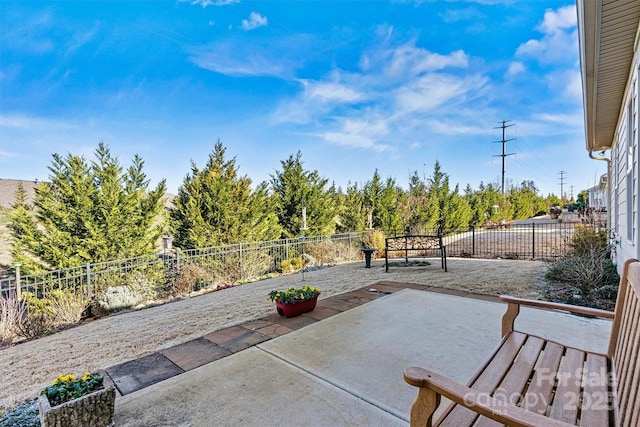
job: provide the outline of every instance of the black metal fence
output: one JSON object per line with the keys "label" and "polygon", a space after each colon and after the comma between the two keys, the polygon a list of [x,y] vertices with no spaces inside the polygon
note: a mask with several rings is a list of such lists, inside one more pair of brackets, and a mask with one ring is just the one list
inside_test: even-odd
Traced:
{"label": "black metal fence", "polygon": [[[576,227],[581,223],[529,223],[498,226],[492,228],[472,227],[468,229],[450,230],[442,231],[443,243],[446,247],[447,257],[499,258],[520,259],[553,260],[566,254]],[[438,230],[422,230],[421,234],[437,234]],[[391,236],[405,234],[398,232],[386,233]]]}

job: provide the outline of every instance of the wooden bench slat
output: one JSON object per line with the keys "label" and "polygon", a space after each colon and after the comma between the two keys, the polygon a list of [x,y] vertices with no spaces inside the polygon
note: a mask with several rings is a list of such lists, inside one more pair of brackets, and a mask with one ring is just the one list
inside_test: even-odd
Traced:
{"label": "wooden bench slat", "polygon": [[[621,354],[615,367],[617,376],[617,383],[619,410],[622,417],[623,425],[627,425],[626,420],[632,415],[628,412],[630,403],[633,403],[632,397],[630,391],[631,386],[630,382],[633,375],[633,371],[637,369],[638,347],[638,322],[640,322],[640,307],[636,298],[628,298],[629,302],[628,306],[627,319],[621,335],[623,344]],[[634,292],[630,288],[629,292]]]}
{"label": "wooden bench slat", "polygon": [[611,396],[609,384],[610,379],[608,373],[609,372],[607,359],[604,355],[587,354],[584,373],[584,387],[581,408],[580,427],[588,427],[605,426],[609,424],[613,416],[611,404]]}
{"label": "wooden bench slat", "polygon": [[[519,403],[534,369],[537,361],[544,346],[545,340],[537,337],[529,336],[506,375],[504,379],[492,395],[497,399],[504,400],[513,405],[519,406]],[[495,421],[485,417],[480,417],[473,427],[497,427],[502,425]]]}
{"label": "wooden bench slat", "polygon": [[508,402],[514,405],[518,405],[527,384],[531,376],[537,361],[544,346],[544,340],[537,337],[529,336],[509,371],[496,392],[494,392],[494,397],[500,397],[495,394],[505,393]]}
{"label": "wooden bench slat", "polygon": [[553,391],[556,376],[555,374],[558,370],[565,348],[565,347],[557,343],[547,341],[534,376],[521,405],[525,409],[542,414],[546,414],[548,405],[552,401]]}
{"label": "wooden bench slat", "polygon": [[[526,335],[518,332],[514,332],[504,341],[502,346],[495,355],[488,363],[482,372],[470,386],[479,391],[491,394],[502,380],[526,340]],[[457,405],[446,416],[439,425],[445,427],[458,427],[462,425],[470,425],[479,415],[463,406]]]}
{"label": "wooden bench slat", "polygon": [[627,335],[631,325],[626,321],[628,317],[633,303],[632,299],[633,290],[631,287],[627,287],[625,291],[620,290],[623,295],[620,299],[623,301],[623,305],[620,309],[620,317],[614,321],[617,322],[620,320],[619,324],[614,324],[614,331],[617,327],[617,332],[619,339],[617,339],[615,347],[611,356],[615,366],[619,366],[623,358],[624,352],[625,354],[626,342],[621,338]]}
{"label": "wooden bench slat", "polygon": [[585,357],[585,352],[572,348],[567,349],[558,369],[558,381],[554,399],[551,405],[550,417],[556,419],[569,423],[575,424],[577,419],[578,411],[578,403],[577,398],[581,390],[582,373]]}

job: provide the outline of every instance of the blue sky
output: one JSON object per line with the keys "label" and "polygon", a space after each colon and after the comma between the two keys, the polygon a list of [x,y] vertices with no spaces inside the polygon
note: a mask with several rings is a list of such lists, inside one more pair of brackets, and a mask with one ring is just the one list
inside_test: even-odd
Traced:
{"label": "blue sky", "polygon": [[256,183],[268,179],[286,158],[301,150],[304,165],[344,188],[349,181],[363,183],[378,169],[382,177],[394,177],[405,189],[412,170],[429,177],[437,159],[454,184],[476,188],[480,182],[500,183],[502,154],[500,122],[511,119],[507,147],[506,176],[508,184],[532,179],[544,194],[560,194],[560,170],[564,173],[565,194],[588,188],[606,171],[604,163],[589,159],[585,149],[575,5],[572,0],[366,1],[250,1],[238,0],[37,2],[3,0],[0,6],[0,178],[47,179],[52,153],[84,154],[88,159],[102,140],[126,167],[137,152],[145,161],[145,170],[153,185],[165,177],[169,191],[175,193],[190,169],[191,159],[202,167],[218,138],[226,145],[229,157],[235,156],[241,172]]}

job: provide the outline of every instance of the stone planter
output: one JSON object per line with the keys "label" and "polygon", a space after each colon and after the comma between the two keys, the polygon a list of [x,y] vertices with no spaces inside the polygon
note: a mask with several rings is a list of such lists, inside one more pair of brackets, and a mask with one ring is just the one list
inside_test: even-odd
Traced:
{"label": "stone planter", "polygon": [[314,310],[317,302],[317,296],[311,299],[293,304],[286,304],[279,302],[281,301],[276,300],[276,308],[279,315],[289,318]]}
{"label": "stone planter", "polygon": [[51,407],[48,397],[45,395],[40,395],[38,400],[40,420],[42,427],[82,427],[86,426],[97,427],[104,427],[111,426],[113,421],[115,401],[115,388],[113,382],[106,373],[103,373],[103,388],[81,397],[61,404],[57,406]]}

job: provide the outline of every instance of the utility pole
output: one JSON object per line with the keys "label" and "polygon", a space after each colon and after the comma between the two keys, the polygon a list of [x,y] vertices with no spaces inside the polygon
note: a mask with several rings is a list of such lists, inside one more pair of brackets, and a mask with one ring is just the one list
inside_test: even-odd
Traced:
{"label": "utility pole", "polygon": [[574,199],[573,198],[574,190],[574,185],[571,185],[570,188],[570,200]]}
{"label": "utility pole", "polygon": [[506,123],[510,122],[510,120],[502,120],[502,125],[498,127],[494,127],[494,129],[502,129],[502,141],[494,141],[494,143],[502,143],[502,155],[495,155],[492,157],[502,157],[502,183],[501,187],[502,195],[504,195],[505,191],[505,157],[515,154],[513,153],[506,154],[506,143],[514,140],[514,138],[510,139],[506,139],[506,128],[516,125],[512,124],[507,125]]}
{"label": "utility pole", "polygon": [[564,176],[567,172],[565,171],[561,171],[558,173],[560,176],[559,180],[560,180],[561,191],[561,195],[560,199],[564,201],[564,194],[563,190],[564,184],[565,179]]}

